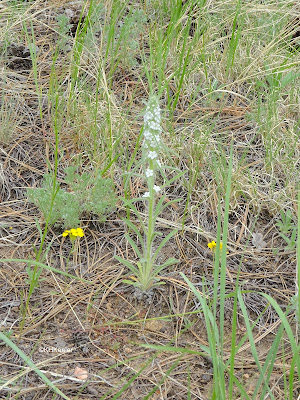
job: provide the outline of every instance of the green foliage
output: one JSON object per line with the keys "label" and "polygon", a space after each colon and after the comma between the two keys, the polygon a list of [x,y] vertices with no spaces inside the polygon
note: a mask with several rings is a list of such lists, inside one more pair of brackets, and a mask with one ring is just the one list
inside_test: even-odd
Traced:
{"label": "green foliage", "polygon": [[293,251],[296,247],[297,240],[296,237],[296,229],[295,227],[291,233],[291,237],[289,237],[280,232],[279,233],[280,236],[285,240],[287,244],[285,248],[285,250],[290,251],[290,250]]}
{"label": "green foliage", "polygon": [[22,117],[19,117],[18,111],[19,107],[15,100],[9,97],[4,89],[1,89],[0,94],[0,141],[3,141],[5,143],[9,143],[13,133],[15,130],[18,123],[21,123]]}
{"label": "green foliage", "polygon": [[49,217],[49,224],[53,224],[62,220],[65,228],[71,228],[80,225],[80,217],[83,212],[89,212],[97,214],[101,222],[105,220],[105,215],[111,211],[117,203],[112,180],[102,178],[101,173],[84,173],[80,174],[76,173],[76,167],[69,167],[65,169],[66,176],[65,181],[69,187],[70,191],[61,188],[57,182],[55,190],[56,194],[51,214],[50,214],[53,189],[53,177],[49,174],[44,176],[43,184],[41,188],[34,188],[28,189],[28,199],[40,208],[45,218]]}
{"label": "green foliage", "polygon": [[64,50],[66,50],[66,46],[69,39],[68,34],[69,31],[71,26],[69,20],[69,19],[66,14],[62,14],[57,17],[59,28],[59,39],[57,45],[58,48]]}
{"label": "green foliage", "polygon": [[[2,330],[2,333],[8,338],[10,338],[13,334],[13,330],[9,330],[5,331],[7,330]],[[0,344],[2,347],[5,343],[1,341]]]}
{"label": "green foliage", "polygon": [[[141,9],[131,10],[126,14],[126,8],[121,4],[115,7],[110,16],[110,20],[108,24],[106,22],[107,17],[104,5],[101,2],[92,6],[88,15],[88,25],[82,39],[83,41],[83,47],[88,57],[94,56],[98,59],[99,53],[98,36],[101,31],[103,43],[103,49],[105,49],[107,55],[110,48],[110,54],[117,63],[121,62],[124,67],[132,67],[138,65],[136,58],[140,48],[139,42],[141,33],[144,32],[145,26],[147,19],[145,12]],[[65,29],[63,23],[62,15],[59,20],[60,28]]]}
{"label": "green foliage", "polygon": [[276,224],[277,226],[280,230],[279,235],[284,239],[287,244],[288,245],[284,248],[288,251],[289,250],[294,250],[296,247],[297,240],[296,238],[297,230],[296,226],[292,223],[292,214],[290,210],[286,211],[288,212],[281,211],[281,220],[278,220]]}
{"label": "green foliage", "polygon": [[91,52],[93,52],[93,49],[99,51],[99,49],[95,48],[95,44],[97,43],[96,36],[100,31],[101,33],[103,23],[105,16],[105,9],[103,4],[99,3],[93,7],[93,9],[89,18],[89,23],[84,39],[84,44],[85,48],[89,50]]}
{"label": "green foliage", "polygon": [[291,309],[294,310],[295,314],[295,316],[300,328],[300,323],[299,306],[299,293],[298,293],[292,297],[291,302]]}
{"label": "green foliage", "polygon": [[277,226],[283,234],[287,234],[292,230],[296,227],[295,226],[293,223],[292,218],[292,214],[290,210],[288,210],[285,214],[283,210],[281,210],[281,220],[278,220],[276,224]]}
{"label": "green foliage", "polygon": [[116,36],[119,46],[119,57],[121,60],[123,65],[130,67],[138,65],[135,56],[139,51],[139,37],[143,30],[147,19],[145,14],[143,10],[137,10],[133,13],[128,15],[124,18],[124,22],[122,21],[119,22],[120,29]]}

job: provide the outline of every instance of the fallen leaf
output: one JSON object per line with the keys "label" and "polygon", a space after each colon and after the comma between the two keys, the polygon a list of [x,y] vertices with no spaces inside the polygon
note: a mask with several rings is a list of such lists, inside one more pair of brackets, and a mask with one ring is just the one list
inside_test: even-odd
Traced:
{"label": "fallen leaf", "polygon": [[263,236],[262,233],[253,233],[253,236],[252,243],[257,249],[261,249],[265,247],[266,246],[266,242],[263,240]]}
{"label": "fallen leaf", "polygon": [[73,375],[74,377],[83,381],[87,379],[88,377],[88,371],[85,369],[78,367],[76,367]]}

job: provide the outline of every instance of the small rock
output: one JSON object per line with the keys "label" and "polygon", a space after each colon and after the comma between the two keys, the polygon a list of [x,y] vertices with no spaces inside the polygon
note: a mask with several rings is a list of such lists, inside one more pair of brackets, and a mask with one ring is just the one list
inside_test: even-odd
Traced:
{"label": "small rock", "polygon": [[164,332],[167,330],[168,326],[168,322],[163,320],[151,320],[145,322],[145,329],[150,331],[153,332]]}

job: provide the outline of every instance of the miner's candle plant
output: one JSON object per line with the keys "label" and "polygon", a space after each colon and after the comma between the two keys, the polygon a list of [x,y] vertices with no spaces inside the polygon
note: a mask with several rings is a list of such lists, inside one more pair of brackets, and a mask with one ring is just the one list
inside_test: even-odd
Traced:
{"label": "miner's candle plant", "polygon": [[[158,158],[159,150],[161,146],[161,118],[158,97],[154,96],[150,96],[144,117],[144,125],[143,156],[144,178],[147,182],[147,190],[142,197],[129,200],[124,199],[125,204],[132,210],[137,217],[143,230],[144,238],[136,225],[128,219],[124,219],[129,228],[135,232],[142,247],[142,252],[130,236],[126,235],[127,239],[139,257],[136,267],[128,261],[116,256],[119,261],[129,268],[134,275],[130,280],[124,281],[138,287],[144,292],[154,286],[162,284],[158,275],[164,268],[178,262],[175,258],[170,258],[160,266],[155,263],[161,249],[174,235],[177,231],[176,229],[172,231],[163,239],[154,252],[153,248],[155,236],[161,236],[161,233],[155,231],[155,223],[158,216],[166,206],[173,202],[179,201],[177,199],[164,205],[165,196],[161,195],[158,201],[157,200],[162,188],[154,183],[157,172],[161,169],[161,164]],[[147,213],[146,222],[145,224],[134,204],[138,200],[147,202],[146,207]],[[171,180],[175,180],[180,174]]]}

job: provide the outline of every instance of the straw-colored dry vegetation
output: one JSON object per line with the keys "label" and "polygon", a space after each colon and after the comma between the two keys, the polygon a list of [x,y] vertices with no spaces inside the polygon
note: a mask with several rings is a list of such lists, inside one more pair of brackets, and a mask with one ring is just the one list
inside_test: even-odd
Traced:
{"label": "straw-colored dry vegetation", "polygon": [[[0,399],[203,399],[293,399],[300,399],[299,368],[299,312],[298,279],[300,244],[297,224],[300,172],[299,109],[300,57],[300,9],[297,1],[282,0],[137,0],[76,0],[2,0],[0,4],[0,259]],[[147,189],[141,162],[145,106],[151,93],[158,95],[162,118],[162,144],[160,155],[163,172],[157,176],[160,186],[171,181],[163,190],[165,209],[158,217],[156,225],[162,236],[155,239],[154,248],[173,228],[178,230],[159,254],[158,265],[173,257],[180,261],[160,273],[161,285],[144,292],[122,281],[136,278],[114,256],[136,263],[139,259],[124,234],[138,244],[136,234],[123,222],[126,217],[141,231],[140,222],[123,200],[141,197]],[[219,236],[223,244],[222,255],[206,246]],[[134,203],[143,221],[148,220],[145,200]],[[85,234],[73,241],[65,231],[80,226]],[[55,203],[57,184],[60,189],[60,203]]]}

